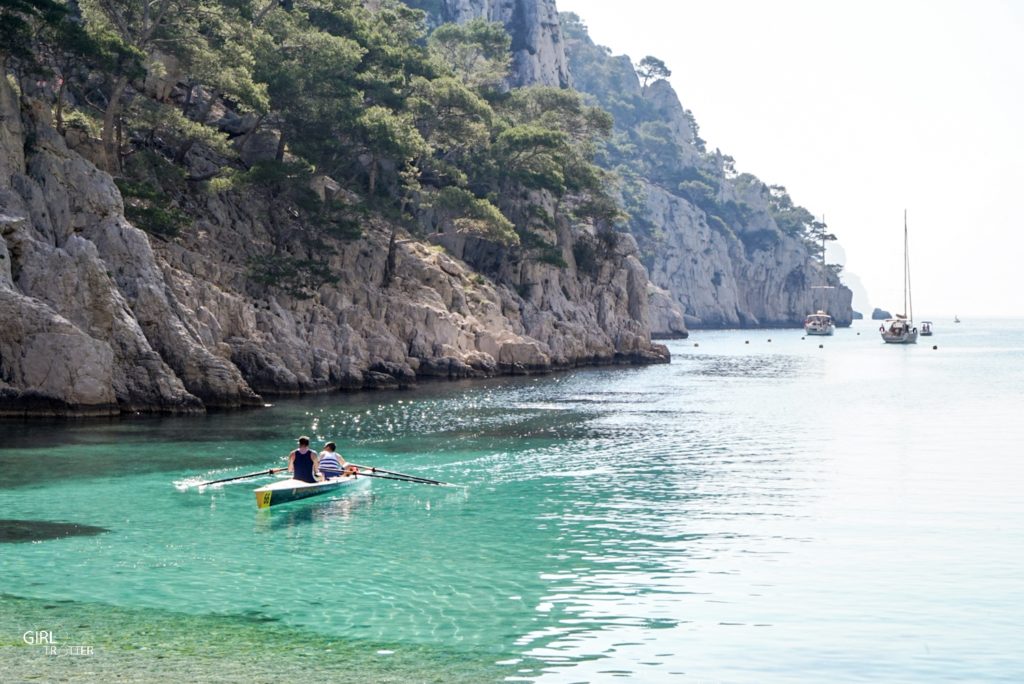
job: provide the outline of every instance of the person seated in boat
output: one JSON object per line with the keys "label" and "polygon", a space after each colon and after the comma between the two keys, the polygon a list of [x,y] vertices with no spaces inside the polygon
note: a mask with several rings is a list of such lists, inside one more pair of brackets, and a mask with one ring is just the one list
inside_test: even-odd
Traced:
{"label": "person seated in boat", "polygon": [[325,444],[325,449],[320,454],[320,472],[328,479],[341,476],[352,476],[358,474],[358,468],[351,464],[347,463],[343,456],[336,450],[336,446],[334,442],[329,442]]}
{"label": "person seated in boat", "polygon": [[309,448],[310,441],[308,437],[302,435],[298,440],[298,448],[289,453],[287,470],[293,474],[293,479],[313,483],[318,481],[316,475],[319,464],[319,458],[316,452]]}
{"label": "person seated in boat", "polygon": [[319,458],[319,468],[325,479],[332,479],[347,474],[349,469],[343,457],[336,450],[336,446],[334,442],[328,442],[320,453]]}

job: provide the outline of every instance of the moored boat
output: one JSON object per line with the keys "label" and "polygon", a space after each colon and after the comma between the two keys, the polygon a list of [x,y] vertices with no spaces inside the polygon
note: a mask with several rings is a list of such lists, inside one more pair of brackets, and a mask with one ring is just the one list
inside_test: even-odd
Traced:
{"label": "moored boat", "polygon": [[829,336],[834,334],[835,326],[831,316],[823,311],[819,310],[815,314],[811,314],[806,317],[804,323],[805,334],[810,335]]}
{"label": "moored boat", "polygon": [[259,509],[264,509],[281,504],[329,493],[354,484],[361,479],[356,476],[343,476],[320,482],[311,483],[293,479],[286,479],[255,489],[256,502]]}
{"label": "moored boat", "polygon": [[[805,334],[811,336],[830,336],[834,334],[835,326],[833,319],[824,309],[817,309],[814,313],[807,315],[804,321]],[[811,286],[811,290],[832,290],[836,287],[828,284],[828,267],[826,263],[826,239],[836,239],[827,233],[824,215],[821,222],[821,256],[820,271],[824,284]],[[827,306],[827,297],[822,297],[826,300],[823,306]]]}
{"label": "moored boat", "polygon": [[930,321],[923,321],[920,328],[920,336],[932,336],[933,334],[932,325],[934,324]]}
{"label": "moored boat", "polygon": [[881,336],[884,342],[894,344],[914,344],[917,342],[918,330],[906,316],[898,315],[894,318],[885,320],[880,329]]}
{"label": "moored boat", "polygon": [[893,318],[886,320],[880,328],[881,337],[885,343],[894,344],[917,344],[918,331],[913,322],[913,314],[910,281],[909,256],[909,246],[906,211],[904,217],[904,314],[898,314]]}

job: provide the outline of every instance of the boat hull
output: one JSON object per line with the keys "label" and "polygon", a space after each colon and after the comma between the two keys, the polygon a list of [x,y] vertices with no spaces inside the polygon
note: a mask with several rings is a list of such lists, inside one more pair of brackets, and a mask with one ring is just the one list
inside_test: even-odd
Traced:
{"label": "boat hull", "polygon": [[919,330],[909,318],[898,314],[897,317],[885,320],[878,330],[883,341],[888,344],[916,344],[919,332]]}
{"label": "boat hull", "polygon": [[258,509],[266,509],[278,505],[330,493],[354,484],[361,479],[351,476],[345,476],[322,482],[310,483],[292,479],[283,480],[254,490]]}
{"label": "boat hull", "polygon": [[912,331],[900,335],[896,335],[886,332],[881,335],[884,342],[890,344],[916,344],[918,335],[917,331]]}
{"label": "boat hull", "polygon": [[806,335],[819,336],[830,336],[834,334],[835,326],[831,316],[820,310],[815,313],[807,316],[804,321],[804,329]]}

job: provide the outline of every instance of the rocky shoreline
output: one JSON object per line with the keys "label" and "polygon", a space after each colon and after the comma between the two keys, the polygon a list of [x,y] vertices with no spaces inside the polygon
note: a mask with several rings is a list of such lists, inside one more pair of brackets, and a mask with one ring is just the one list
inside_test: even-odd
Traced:
{"label": "rocky shoreline", "polygon": [[[83,128],[54,126],[52,89],[38,79],[0,78],[0,416],[83,416],[137,413],[193,414],[262,405],[263,398],[404,387],[426,378],[471,378],[548,372],[585,366],[669,362],[668,349],[652,339],[686,339],[690,329],[798,327],[807,313],[825,307],[841,327],[851,322],[851,294],[834,271],[812,255],[801,229],[780,224],[777,192],[783,192],[733,168],[731,156],[706,151],[695,121],[666,80],[641,84],[630,59],[595,46],[577,17],[559,15],[554,0],[499,3],[487,0],[409,2],[426,10],[433,24],[482,18],[503,23],[511,37],[512,58],[508,86],[576,87],[615,114],[618,133],[632,140],[637,129],[656,123],[662,152],[672,150],[657,178],[637,159],[619,198],[630,219],[627,233],[564,218],[530,223],[532,247],[500,244],[438,229],[425,206],[411,226],[324,175],[314,177],[311,189],[325,205],[345,205],[358,219],[354,237],[310,237],[301,214],[282,207],[265,188],[215,186],[201,180],[244,171],[284,150],[282,135],[187,82],[172,60],[127,86],[130,98],[176,108],[205,97],[201,124],[231,137],[234,151],[221,154],[196,144],[170,152],[153,143],[156,156],[175,159],[172,208],[188,218],[187,226],[171,235],[143,231],[126,216],[134,206],[103,167],[99,140]],[[555,217],[553,198],[536,191],[505,199],[523,216]],[[315,263],[323,278],[293,267]]]}
{"label": "rocky shoreline", "polygon": [[[0,415],[23,417],[99,416],[141,412],[181,414],[262,405],[262,395],[295,395],[410,385],[418,378],[465,378],[540,372],[589,365],[666,362],[668,350],[650,341],[647,277],[631,235],[619,234],[611,251],[584,273],[572,260],[574,240],[587,238],[568,230],[556,236],[567,265],[555,265],[504,252],[492,256],[496,266],[486,276],[463,259],[466,245],[437,245],[403,234],[389,255],[390,223],[368,215],[356,240],[336,240],[328,244],[330,280],[301,297],[253,283],[254,258],[267,252],[274,228],[267,223],[270,199],[257,193],[220,193],[197,189],[183,197],[195,222],[177,238],[163,239],[146,234],[126,220],[124,202],[112,178],[90,161],[88,144],[73,149],[53,126],[48,105],[16,91],[5,78],[0,83],[0,313]],[[309,255],[300,244],[291,246],[298,258]]]}

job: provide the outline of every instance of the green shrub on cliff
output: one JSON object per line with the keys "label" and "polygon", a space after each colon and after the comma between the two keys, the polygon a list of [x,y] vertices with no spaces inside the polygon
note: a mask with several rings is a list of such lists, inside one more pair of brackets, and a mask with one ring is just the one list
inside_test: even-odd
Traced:
{"label": "green shrub on cliff", "polygon": [[580,17],[572,13],[562,13],[560,19],[575,83],[592,101],[614,115],[614,131],[597,150],[596,157],[604,167],[613,169],[625,180],[623,198],[631,232],[638,237],[645,262],[651,266],[661,245],[662,230],[645,217],[647,196],[642,187],[647,184],[688,201],[703,212],[710,227],[723,235],[740,237],[748,251],[769,250],[779,243],[778,232],[803,241],[810,256],[821,256],[821,239],[833,239],[805,208],[795,205],[784,189],[771,188],[749,174],[738,174],[733,158],[718,151],[709,152],[699,134],[699,128],[691,111],[667,100],[665,89],[655,98],[653,84],[672,75],[666,63],[649,55],[634,66],[626,57],[614,57],[607,49],[593,43]]}
{"label": "green shrub on cliff", "polygon": [[[73,23],[66,19],[65,5],[44,0],[4,0],[1,27],[6,33],[5,67],[23,77],[35,73],[57,74],[61,86],[55,104],[61,129],[80,120],[97,122],[104,166],[117,177],[131,219],[152,234],[172,239],[191,224],[186,212],[204,206],[196,192],[258,193],[268,206],[264,216],[271,236],[250,271],[255,282],[268,284],[289,275],[314,284],[304,269],[320,267],[331,251],[328,239],[356,237],[369,224],[351,202],[389,221],[395,230],[421,231],[429,223],[514,247],[535,230],[538,207],[543,207],[545,230],[566,222],[587,222],[605,230],[621,219],[613,177],[593,162],[612,130],[612,118],[573,91],[547,88],[504,91],[510,60],[511,38],[500,24],[480,20],[428,30],[423,13],[399,1],[323,0],[282,4],[260,0],[78,0]],[[61,50],[56,31],[36,30],[49,24],[77,29],[84,61],[74,65]],[[559,246],[529,242],[527,255],[564,266]],[[311,188],[326,176],[346,190],[347,205]],[[64,99],[73,104],[63,122]]]}

